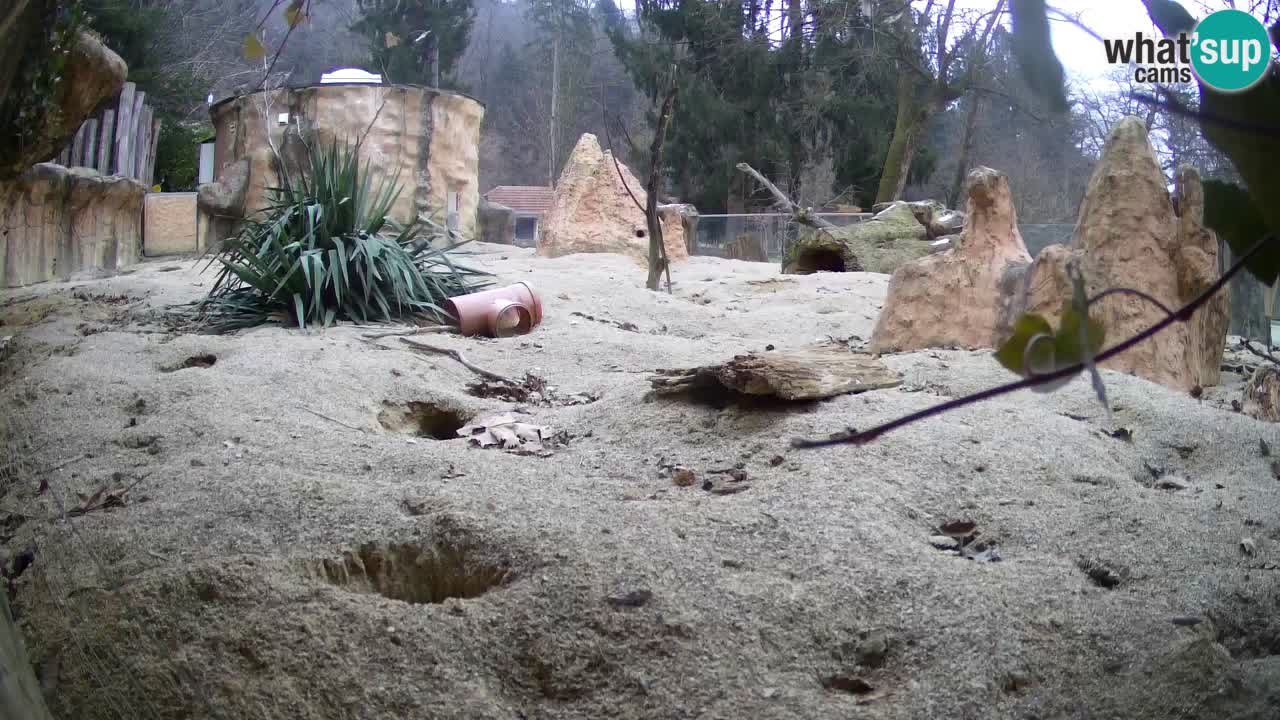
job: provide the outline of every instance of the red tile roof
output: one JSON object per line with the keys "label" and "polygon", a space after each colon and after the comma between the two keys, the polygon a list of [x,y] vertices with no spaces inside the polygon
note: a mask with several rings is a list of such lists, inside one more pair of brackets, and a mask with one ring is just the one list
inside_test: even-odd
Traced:
{"label": "red tile roof", "polygon": [[549,187],[535,186],[496,186],[483,196],[489,201],[509,207],[518,213],[527,214],[542,215],[551,208],[553,200],[553,189]]}

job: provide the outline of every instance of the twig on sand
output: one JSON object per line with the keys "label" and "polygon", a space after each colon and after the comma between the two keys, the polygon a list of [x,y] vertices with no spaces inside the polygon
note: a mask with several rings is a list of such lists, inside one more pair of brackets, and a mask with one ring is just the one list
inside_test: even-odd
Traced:
{"label": "twig on sand", "polygon": [[360,432],[365,432],[362,428],[356,427],[343,422],[334,418],[328,416],[304,406],[298,405],[297,407],[320,418],[331,422],[343,427]]}
{"label": "twig on sand", "polygon": [[403,336],[434,333],[449,333],[456,332],[458,328],[448,325],[435,325],[415,328],[408,330],[402,330],[363,334],[363,338],[371,340],[395,336]]}
{"label": "twig on sand", "polygon": [[444,355],[450,357],[477,374],[495,381],[516,385],[516,382],[506,377],[479,367],[469,362],[456,350],[434,346],[400,337],[399,340],[413,349],[422,352],[427,352]]}
{"label": "twig on sand", "polygon": [[[81,454],[47,468],[39,469],[38,472],[42,474],[48,474],[64,468],[89,457],[88,455]],[[26,458],[12,461],[0,466],[0,475],[16,467],[27,463]]]}

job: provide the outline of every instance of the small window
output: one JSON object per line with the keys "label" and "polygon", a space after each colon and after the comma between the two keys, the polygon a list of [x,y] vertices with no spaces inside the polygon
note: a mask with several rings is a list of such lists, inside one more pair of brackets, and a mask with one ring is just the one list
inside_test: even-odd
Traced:
{"label": "small window", "polygon": [[458,193],[450,190],[446,195],[446,225],[448,229],[457,231],[459,225],[458,202]]}
{"label": "small window", "polygon": [[530,246],[535,245],[537,240],[538,218],[529,216],[516,217],[515,238],[516,244],[523,246]]}

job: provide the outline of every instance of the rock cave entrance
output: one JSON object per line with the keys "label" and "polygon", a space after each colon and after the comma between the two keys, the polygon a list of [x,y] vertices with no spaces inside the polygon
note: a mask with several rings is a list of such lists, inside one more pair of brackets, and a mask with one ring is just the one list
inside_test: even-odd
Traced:
{"label": "rock cave entrance", "polygon": [[800,252],[796,258],[794,268],[795,274],[811,274],[817,272],[848,272],[843,256],[838,252],[828,249],[816,248]]}

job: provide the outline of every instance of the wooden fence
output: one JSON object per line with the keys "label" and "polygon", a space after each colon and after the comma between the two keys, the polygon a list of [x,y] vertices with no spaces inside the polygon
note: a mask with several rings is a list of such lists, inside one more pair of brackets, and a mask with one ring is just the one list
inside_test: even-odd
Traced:
{"label": "wooden fence", "polygon": [[70,143],[57,158],[57,162],[66,167],[86,167],[95,169],[105,175],[118,175],[137,179],[150,188],[153,183],[155,156],[161,123],[155,116],[153,109],[145,104],[146,92],[137,90],[135,83],[126,82],[120,94],[94,116],[84,122]]}

